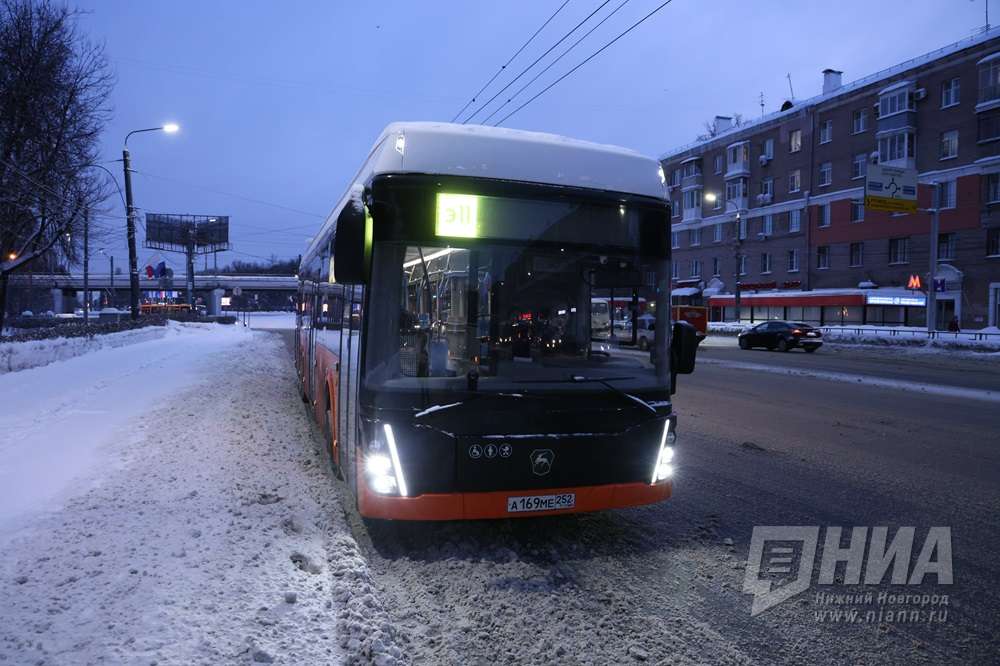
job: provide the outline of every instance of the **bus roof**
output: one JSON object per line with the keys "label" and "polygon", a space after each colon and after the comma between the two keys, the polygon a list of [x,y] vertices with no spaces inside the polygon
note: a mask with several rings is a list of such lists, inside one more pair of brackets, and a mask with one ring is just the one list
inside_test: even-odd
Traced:
{"label": "bus roof", "polygon": [[552,134],[479,125],[466,125],[438,122],[396,122],[387,126],[375,143],[365,163],[312,242],[302,260],[308,261],[332,229],[341,210],[360,195],[360,189],[371,177],[383,174],[425,174],[464,176],[577,187],[665,199],[666,190],[661,178],[659,161],[629,149],[578,140]]}

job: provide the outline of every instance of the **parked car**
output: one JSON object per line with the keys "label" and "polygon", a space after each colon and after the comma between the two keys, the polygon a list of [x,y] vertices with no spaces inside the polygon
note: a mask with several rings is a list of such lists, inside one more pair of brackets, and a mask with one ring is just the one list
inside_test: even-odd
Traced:
{"label": "parked car", "polygon": [[821,332],[809,325],[799,322],[777,321],[767,321],[746,330],[739,334],[739,345],[741,349],[751,349],[755,347],[765,347],[770,350],[776,349],[785,352],[796,347],[800,347],[810,353],[822,346]]}

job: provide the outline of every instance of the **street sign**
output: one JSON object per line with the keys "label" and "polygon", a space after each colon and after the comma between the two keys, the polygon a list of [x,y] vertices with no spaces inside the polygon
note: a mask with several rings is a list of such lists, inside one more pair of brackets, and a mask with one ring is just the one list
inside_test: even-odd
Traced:
{"label": "street sign", "polygon": [[868,164],[865,197],[865,209],[889,212],[910,213],[917,213],[917,173],[915,169],[907,169],[876,164]]}
{"label": "street sign", "polygon": [[910,274],[908,282],[907,289],[914,290],[922,290],[922,284],[920,276],[916,274]]}

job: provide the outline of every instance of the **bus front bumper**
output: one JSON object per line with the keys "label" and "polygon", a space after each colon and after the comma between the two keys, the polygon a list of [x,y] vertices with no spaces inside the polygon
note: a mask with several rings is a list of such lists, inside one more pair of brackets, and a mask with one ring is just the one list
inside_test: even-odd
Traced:
{"label": "bus front bumper", "polygon": [[[368,488],[362,474],[358,484],[358,508],[361,515],[366,518],[400,520],[457,520],[515,518],[616,509],[655,503],[668,499],[672,493],[672,481],[653,484],[639,482],[580,487],[463,493],[426,494],[415,497],[406,497],[379,495]],[[575,494],[575,502],[572,508],[548,510],[508,512],[508,499],[512,497],[562,495]]]}

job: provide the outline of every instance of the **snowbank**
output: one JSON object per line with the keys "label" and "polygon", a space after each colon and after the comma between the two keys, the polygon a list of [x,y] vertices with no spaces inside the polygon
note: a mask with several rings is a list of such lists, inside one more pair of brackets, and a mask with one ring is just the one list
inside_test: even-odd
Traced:
{"label": "snowbank", "polygon": [[102,349],[116,348],[162,338],[167,334],[171,325],[165,326],[151,326],[140,329],[89,337],[55,338],[43,340],[7,343],[0,343],[0,374],[8,373],[46,365],[58,361],[65,360]]}
{"label": "snowbank", "polygon": [[847,342],[882,345],[894,345],[948,349],[979,349],[1000,352],[1000,332],[994,327],[979,330],[954,333],[940,331],[934,339],[928,339],[925,327],[894,327],[890,328],[874,326],[851,325],[849,326],[829,326],[821,327],[826,341]]}

